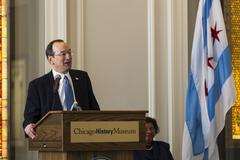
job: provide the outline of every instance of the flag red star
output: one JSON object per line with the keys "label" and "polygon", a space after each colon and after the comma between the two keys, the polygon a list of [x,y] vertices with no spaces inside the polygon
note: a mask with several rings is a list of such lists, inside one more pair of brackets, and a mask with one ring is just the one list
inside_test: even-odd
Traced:
{"label": "flag red star", "polygon": [[215,23],[215,27],[213,29],[211,26],[211,35],[213,39],[213,46],[216,38],[220,43],[219,35],[218,34],[223,30],[217,30],[217,23]]}
{"label": "flag red star", "polygon": [[210,68],[214,69],[213,65],[212,65],[211,61],[213,61],[213,57],[208,57],[207,63]]}

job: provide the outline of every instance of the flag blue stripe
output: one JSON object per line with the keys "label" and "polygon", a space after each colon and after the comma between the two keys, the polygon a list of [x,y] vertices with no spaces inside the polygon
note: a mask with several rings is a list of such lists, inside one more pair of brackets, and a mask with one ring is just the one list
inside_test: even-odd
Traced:
{"label": "flag blue stripe", "polygon": [[189,78],[188,93],[186,103],[186,124],[188,128],[189,133],[191,138],[193,153],[193,155],[197,155],[204,152],[204,140],[202,128],[201,113],[200,107],[200,103],[197,90],[194,82],[192,72],[190,72]]}
{"label": "flag blue stripe", "polygon": [[204,49],[207,45],[207,32],[208,34],[207,29],[207,20],[210,14],[209,15],[210,11],[210,10],[212,6],[212,0],[206,0],[204,6],[203,11],[202,24],[203,22],[202,26],[203,30],[204,46]]}
{"label": "flag blue stripe", "polygon": [[227,79],[228,79],[232,72],[232,69],[230,55],[230,50],[228,46],[223,52],[219,59],[219,60],[214,72],[214,84],[210,90],[209,92],[208,99],[208,115],[210,120],[212,120],[215,114],[215,105],[219,98],[221,94],[221,91],[222,87]]}

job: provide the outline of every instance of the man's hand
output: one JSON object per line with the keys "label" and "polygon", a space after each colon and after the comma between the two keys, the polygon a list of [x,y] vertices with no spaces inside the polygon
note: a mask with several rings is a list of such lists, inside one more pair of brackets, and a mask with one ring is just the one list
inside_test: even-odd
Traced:
{"label": "man's hand", "polygon": [[32,139],[36,138],[37,135],[34,129],[35,125],[36,124],[31,123],[27,125],[24,130],[27,135]]}

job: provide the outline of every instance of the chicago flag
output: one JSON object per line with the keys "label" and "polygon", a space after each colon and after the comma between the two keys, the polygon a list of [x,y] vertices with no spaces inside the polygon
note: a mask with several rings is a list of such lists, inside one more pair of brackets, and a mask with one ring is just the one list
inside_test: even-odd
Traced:
{"label": "chicago flag", "polygon": [[217,137],[225,125],[225,115],[234,103],[236,96],[235,87],[233,77],[229,46],[228,45],[225,27],[221,7],[220,0],[199,0],[199,3],[196,21],[192,52],[191,63],[186,102],[186,110],[182,148],[182,160],[193,160],[197,159],[206,160],[219,160],[218,148],[216,143]]}

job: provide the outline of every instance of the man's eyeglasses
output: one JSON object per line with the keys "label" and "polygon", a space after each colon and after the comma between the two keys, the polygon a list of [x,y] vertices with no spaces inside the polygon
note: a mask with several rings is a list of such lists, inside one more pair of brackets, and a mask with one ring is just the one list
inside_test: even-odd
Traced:
{"label": "man's eyeglasses", "polygon": [[71,51],[63,51],[59,53],[54,54],[56,55],[54,56],[66,56],[67,55],[72,56],[74,53]]}

